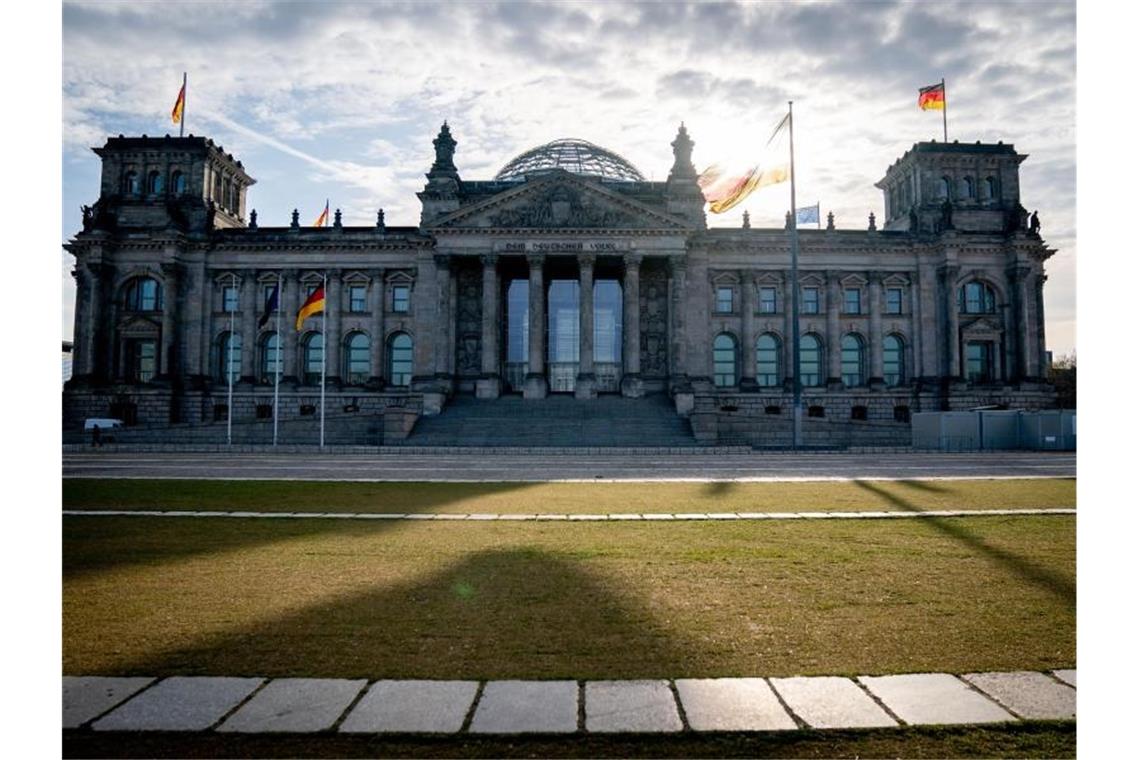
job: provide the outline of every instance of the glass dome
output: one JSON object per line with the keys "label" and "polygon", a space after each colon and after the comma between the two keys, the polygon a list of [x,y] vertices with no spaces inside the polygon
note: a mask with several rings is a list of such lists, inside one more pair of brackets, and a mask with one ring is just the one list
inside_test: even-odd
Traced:
{"label": "glass dome", "polygon": [[529,150],[512,159],[495,176],[495,180],[521,179],[530,174],[540,173],[558,168],[575,174],[619,181],[645,181],[644,176],[628,161],[619,155],[587,141],[578,139],[560,139]]}

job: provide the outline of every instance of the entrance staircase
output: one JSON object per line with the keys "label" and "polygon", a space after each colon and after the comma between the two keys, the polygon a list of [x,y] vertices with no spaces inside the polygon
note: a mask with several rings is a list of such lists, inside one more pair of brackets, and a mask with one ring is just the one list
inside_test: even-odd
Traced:
{"label": "entrance staircase", "polygon": [[688,421],[678,416],[667,395],[652,395],[638,400],[606,395],[588,400],[579,400],[569,396],[553,395],[541,400],[525,400],[518,396],[504,396],[494,400],[478,400],[468,396],[458,396],[451,400],[439,415],[420,418],[404,445],[414,446],[512,447],[696,447]]}

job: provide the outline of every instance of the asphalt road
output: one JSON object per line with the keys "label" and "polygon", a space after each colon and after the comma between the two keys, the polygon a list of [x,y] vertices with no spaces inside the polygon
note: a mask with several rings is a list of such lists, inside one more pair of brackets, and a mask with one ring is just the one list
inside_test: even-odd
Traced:
{"label": "asphalt road", "polygon": [[564,480],[706,481],[711,480],[759,481],[849,479],[1076,477],[1076,455],[1072,452],[980,452],[976,453],[808,454],[783,453],[635,455],[562,454],[554,455],[497,454],[493,455],[454,454],[420,455],[405,454],[157,453],[84,452],[63,454],[63,478],[153,478],[376,481],[526,482]]}

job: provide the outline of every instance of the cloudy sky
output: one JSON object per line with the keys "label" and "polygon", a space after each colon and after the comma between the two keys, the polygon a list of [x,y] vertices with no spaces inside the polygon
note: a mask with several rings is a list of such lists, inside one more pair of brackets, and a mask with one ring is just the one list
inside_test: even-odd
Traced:
{"label": "cloudy sky", "polygon": [[[534,3],[321,3],[267,2],[65,2],[63,9],[63,239],[81,229],[79,207],[97,196],[99,164],[91,150],[109,135],[177,133],[168,116],[185,70],[189,76],[186,132],[210,136],[241,160],[258,182],[248,198],[262,225],[287,225],[293,207],[310,223],[327,199],[343,210],[344,224],[372,224],[380,206],[393,226],[418,223],[417,191],[432,160],[431,140],[445,118],[459,143],[455,160],[463,178],[486,179],[522,150],[562,137],[581,137],[622,154],[651,179],[664,180],[672,162],[670,143],[682,120],[691,132],[697,168],[755,150],[793,99],[796,111],[797,194],[802,206],[819,200],[841,228],[866,228],[868,212],[882,216],[882,196],[872,185],[913,142],[941,138],[942,116],[916,108],[917,88],[947,78],[950,140],[1012,143],[1029,157],[1022,165],[1022,203],[1040,214],[1046,241],[1058,251],[1046,267],[1047,346],[1058,355],[1075,351],[1076,10],[1073,2],[900,3],[894,2],[700,4]],[[710,226],[739,226],[742,211],[750,210],[753,226],[780,226],[787,203],[786,185],[760,191],[728,214],[709,216]],[[72,332],[71,256],[62,253],[65,340]]]}

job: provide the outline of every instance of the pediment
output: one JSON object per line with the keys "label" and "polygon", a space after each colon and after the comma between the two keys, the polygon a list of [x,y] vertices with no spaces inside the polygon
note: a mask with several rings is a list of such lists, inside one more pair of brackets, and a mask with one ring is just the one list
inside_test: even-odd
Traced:
{"label": "pediment", "polygon": [[961,328],[963,333],[969,333],[973,334],[984,333],[988,334],[1001,332],[1002,328],[998,321],[990,317],[983,316],[974,319],[967,324],[963,324]]}
{"label": "pediment", "polygon": [[429,225],[433,229],[503,229],[686,230],[687,226],[676,218],[589,181],[564,171],[557,171],[542,179],[529,182],[455,211]]}
{"label": "pediment", "polygon": [[909,280],[904,274],[895,273],[883,278],[883,286],[905,286],[910,284]]}
{"label": "pediment", "polygon": [[143,316],[130,316],[122,321],[117,329],[122,337],[153,337],[160,330],[160,322]]}
{"label": "pediment", "polygon": [[766,272],[755,277],[755,282],[759,285],[781,285],[783,282],[783,278],[776,274],[770,272]]}
{"label": "pediment", "polygon": [[738,273],[730,270],[731,271],[722,271],[711,274],[710,281],[715,285],[734,285],[739,283],[740,279]]}
{"label": "pediment", "polygon": [[867,279],[857,274],[849,274],[840,280],[841,285],[845,287],[860,287],[867,284]]}

